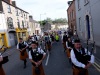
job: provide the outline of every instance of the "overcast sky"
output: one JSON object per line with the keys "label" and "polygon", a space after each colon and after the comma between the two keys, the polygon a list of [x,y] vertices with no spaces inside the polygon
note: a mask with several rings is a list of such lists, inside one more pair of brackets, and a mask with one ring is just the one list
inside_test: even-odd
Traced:
{"label": "overcast sky", "polygon": [[69,0],[15,0],[17,4],[17,6],[25,10],[31,14],[35,20],[40,20],[40,14],[43,14],[41,16],[42,20],[47,18],[48,17],[49,17],[53,19],[60,18],[67,18],[67,12],[66,11],[68,7],[67,1]]}

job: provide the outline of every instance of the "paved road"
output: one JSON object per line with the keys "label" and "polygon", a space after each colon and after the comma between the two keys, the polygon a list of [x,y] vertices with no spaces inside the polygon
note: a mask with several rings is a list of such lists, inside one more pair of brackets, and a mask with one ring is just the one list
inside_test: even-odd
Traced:
{"label": "paved road", "polygon": [[[49,55],[49,59],[48,59],[48,55],[47,56],[45,60],[43,62],[44,68],[46,75],[72,75],[72,71],[71,66],[68,61],[66,54],[65,52],[64,54],[63,48],[61,43],[60,42],[58,43],[54,43],[52,49],[50,57]],[[30,62],[29,61],[28,59],[27,68],[25,69],[23,69],[23,62],[19,60],[19,52],[14,48],[10,50],[11,55],[12,54],[9,58],[10,61],[7,63],[3,65],[4,69],[6,73],[6,75],[32,75],[32,66]],[[93,66],[89,68],[89,75],[100,75],[100,71],[99,73]],[[48,62],[47,63],[47,58],[48,60]]]}

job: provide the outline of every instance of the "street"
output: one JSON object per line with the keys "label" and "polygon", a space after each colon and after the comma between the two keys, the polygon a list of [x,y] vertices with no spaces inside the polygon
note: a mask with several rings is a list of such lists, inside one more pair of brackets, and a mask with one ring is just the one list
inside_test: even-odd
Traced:
{"label": "street", "polygon": [[[42,62],[44,70],[45,74],[46,75],[78,75],[82,73],[83,75],[83,71],[88,74],[86,70],[84,71],[83,69],[88,69],[89,75],[100,75],[100,32],[100,15],[99,17],[100,10],[99,6],[100,4],[100,0],[43,0],[14,0],[0,0],[0,75],[32,75],[32,70],[36,69],[32,67],[32,63],[36,65],[37,68]],[[38,62],[38,59],[42,57],[42,53],[44,55],[46,54],[41,50],[37,48],[37,42],[40,47],[45,50],[50,50],[51,46],[50,44],[52,44],[52,48],[50,53],[47,51],[45,59],[44,58],[44,57]],[[25,51],[26,49],[27,48],[32,48],[33,52],[35,52],[35,54],[31,53],[29,53],[29,57],[28,59],[28,55],[27,54],[29,50]],[[4,56],[8,56],[9,60],[7,63],[3,64],[5,61],[6,63],[6,57]],[[75,69],[73,73],[73,65]],[[30,62],[29,58],[33,59]],[[27,58],[27,65],[26,63],[26,59]],[[71,55],[70,57],[70,52],[71,50]],[[42,66],[38,67],[41,68],[42,68]],[[67,59],[71,58],[71,60]],[[4,54],[1,53],[4,52]],[[42,60],[43,58],[44,60],[43,59],[43,63]],[[20,54],[21,51],[21,56]],[[69,52],[69,57],[68,55]],[[72,59],[72,64],[71,62]],[[92,65],[90,64],[93,63]],[[3,70],[2,68],[3,65]]]}
{"label": "street", "polygon": [[[43,62],[45,73],[45,75],[72,75],[72,68],[70,63],[69,65],[69,62],[67,58],[66,53],[65,53],[61,42],[55,42],[53,45],[52,50],[50,55],[49,53],[49,57],[47,53],[47,56]],[[3,65],[6,75],[32,75],[32,66],[28,58],[27,62],[28,60],[27,64],[27,68],[25,69],[23,69],[23,63],[19,58],[19,53],[16,49],[15,47],[13,48],[6,52],[8,52],[12,55],[10,56],[9,57],[9,62]],[[93,66],[89,68],[89,75],[100,75],[100,74],[99,70],[98,72]]]}

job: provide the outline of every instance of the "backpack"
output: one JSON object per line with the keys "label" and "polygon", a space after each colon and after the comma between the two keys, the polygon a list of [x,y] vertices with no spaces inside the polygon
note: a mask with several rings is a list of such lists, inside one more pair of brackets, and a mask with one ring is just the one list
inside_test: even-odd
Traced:
{"label": "backpack", "polygon": [[45,42],[49,42],[49,37],[47,35],[45,38]]}
{"label": "backpack", "polygon": [[68,39],[67,35],[64,35],[63,37],[63,41],[66,42]]}

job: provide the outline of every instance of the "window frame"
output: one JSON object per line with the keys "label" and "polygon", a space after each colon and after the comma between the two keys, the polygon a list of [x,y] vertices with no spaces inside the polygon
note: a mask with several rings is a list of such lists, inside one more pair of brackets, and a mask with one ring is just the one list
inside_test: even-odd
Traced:
{"label": "window frame", "polygon": [[9,4],[7,7],[8,13],[11,13],[11,6]]}
{"label": "window frame", "polygon": [[20,28],[20,22],[18,18],[17,21],[18,28]]}
{"label": "window frame", "polygon": [[19,16],[19,12],[17,8],[16,11],[16,16]]}
{"label": "window frame", "polygon": [[84,0],[84,6],[86,6],[89,2],[89,0]]}
{"label": "window frame", "polygon": [[82,27],[82,20],[80,16],[79,18],[79,29],[80,33],[82,30],[81,25]]}
{"label": "window frame", "polygon": [[80,4],[80,0],[77,0],[78,6],[78,10],[80,10],[81,9]]}

